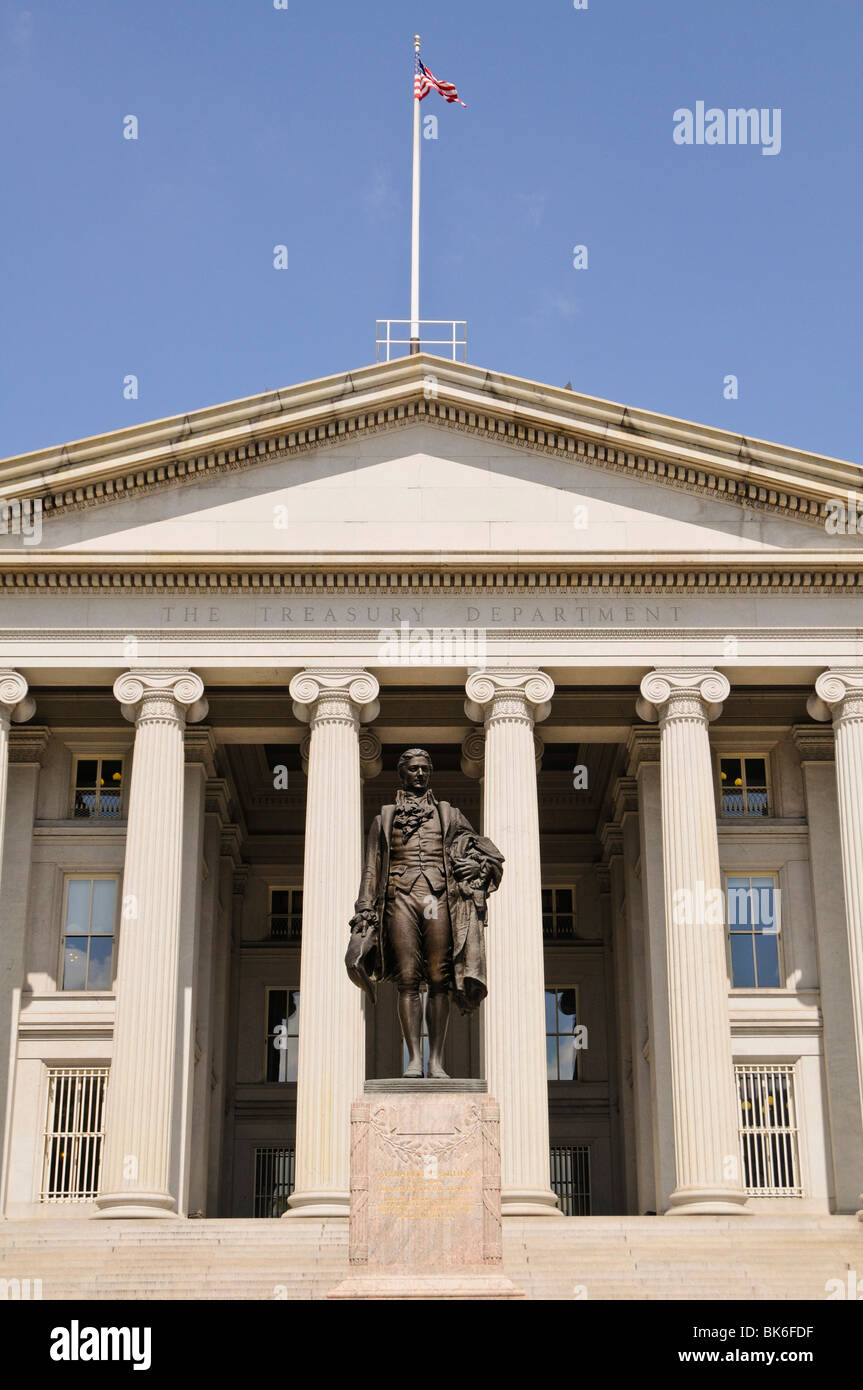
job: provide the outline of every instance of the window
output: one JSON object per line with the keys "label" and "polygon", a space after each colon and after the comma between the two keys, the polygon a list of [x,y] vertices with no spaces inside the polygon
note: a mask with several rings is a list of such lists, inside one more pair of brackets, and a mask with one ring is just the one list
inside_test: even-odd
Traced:
{"label": "window", "polygon": [[775,877],[770,875],[757,876],[729,875],[726,879],[727,912],[729,935],[732,988],[781,988],[779,941],[780,920],[779,890]]}
{"label": "window", "polygon": [[302,930],[302,890],[294,888],[270,888],[270,905],[268,917],[268,934],[272,939],[300,942]]}
{"label": "window", "polygon": [[745,1188],[748,1193],[765,1196],[803,1196],[799,1167],[798,1135],[794,1091],[794,1066],[785,1064],[758,1064],[735,1066],[741,1112],[740,1137]]}
{"label": "window", "polygon": [[574,901],[575,893],[572,887],[565,888],[543,888],[542,893],[543,935],[545,939],[570,939],[574,937]]}
{"label": "window", "polygon": [[283,988],[267,988],[267,1026],[265,1076],[267,1082],[297,1082],[299,1009],[300,995],[298,990]]}
{"label": "window", "polygon": [[550,1152],[550,1184],[559,1199],[561,1212],[569,1216],[591,1215],[590,1168],[590,1152],[588,1146],[552,1146]]}
{"label": "window", "polygon": [[62,989],[67,990],[110,990],[113,982],[113,964],[118,880],[114,877],[75,878],[67,878],[64,926],[64,955]]}
{"label": "window", "polygon": [[123,764],[121,758],[76,758],[74,784],[72,815],[77,818],[119,819],[121,812]]}
{"label": "window", "polygon": [[41,1201],[51,1203],[72,1203],[92,1200],[98,1191],[103,1136],[103,1119],[108,1067],[89,1068],[50,1068]]}
{"label": "window", "polygon": [[719,761],[720,767],[720,814],[724,817],[762,817],[769,815],[767,769],[767,758],[762,756],[721,756]]}
{"label": "window", "polygon": [[577,993],[574,987],[564,988],[545,988],[545,999],[547,1076],[550,1081],[562,1080],[566,1081],[577,1080],[579,1071],[578,1056],[581,1045],[581,1032],[577,1023]]}
{"label": "window", "polygon": [[294,1188],[295,1150],[293,1146],[261,1147],[255,1149],[253,1212],[254,1218],[280,1218],[288,1208],[288,1198]]}

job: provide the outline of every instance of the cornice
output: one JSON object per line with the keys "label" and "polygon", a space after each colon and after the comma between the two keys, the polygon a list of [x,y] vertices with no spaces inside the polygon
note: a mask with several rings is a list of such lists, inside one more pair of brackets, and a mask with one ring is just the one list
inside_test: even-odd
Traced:
{"label": "cornice", "polygon": [[46,726],[36,726],[32,724],[11,728],[9,734],[8,758],[10,764],[42,764],[51,740],[51,730]]}
{"label": "cornice", "polygon": [[835,734],[832,726],[821,724],[803,725],[797,724],[792,726],[792,737],[802,763],[816,762],[823,763],[833,763],[835,759]]}
{"label": "cornice", "polygon": [[515,598],[541,594],[662,596],[745,595],[776,593],[842,593],[863,591],[863,549],[853,553],[797,552],[790,554],[721,554],[563,556],[502,554],[484,559],[462,553],[395,555],[370,561],[363,555],[294,556],[201,554],[196,556],[74,553],[43,550],[37,553],[0,552],[0,590],[49,594],[142,593],[150,596],[252,594],[265,601],[269,598],[338,596],[358,601],[383,595],[424,597],[496,595]]}
{"label": "cornice", "polygon": [[625,476],[650,479],[701,496],[718,497],[748,508],[823,525],[829,499],[856,493],[861,478],[856,465],[800,451],[421,354],[417,357],[311,383],[0,462],[0,487],[5,498],[41,497],[45,521],[55,514],[192,482],[197,478],[244,470],[258,463],[286,459],[337,443],[422,422],[580,462]]}

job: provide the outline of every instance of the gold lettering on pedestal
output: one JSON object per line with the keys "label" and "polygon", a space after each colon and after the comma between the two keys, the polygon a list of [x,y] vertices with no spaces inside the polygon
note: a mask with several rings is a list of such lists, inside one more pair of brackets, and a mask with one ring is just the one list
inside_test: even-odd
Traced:
{"label": "gold lettering on pedestal", "polygon": [[376,1213],[396,1218],[444,1220],[468,1214],[474,1209],[469,1192],[465,1191],[464,1182],[472,1176],[469,1169],[439,1171],[436,1177],[430,1178],[421,1171],[383,1170],[377,1175],[373,1187],[376,1193],[374,1205]]}

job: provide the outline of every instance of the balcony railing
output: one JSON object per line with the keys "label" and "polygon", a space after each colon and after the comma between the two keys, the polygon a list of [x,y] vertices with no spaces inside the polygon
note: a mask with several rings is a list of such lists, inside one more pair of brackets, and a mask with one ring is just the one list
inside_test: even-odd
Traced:
{"label": "balcony railing", "polygon": [[73,816],[77,818],[119,819],[121,810],[121,791],[112,789],[104,790],[89,790],[75,789]]}
{"label": "balcony railing", "polygon": [[723,789],[721,796],[721,814],[726,817],[768,816],[768,797],[766,789]]}

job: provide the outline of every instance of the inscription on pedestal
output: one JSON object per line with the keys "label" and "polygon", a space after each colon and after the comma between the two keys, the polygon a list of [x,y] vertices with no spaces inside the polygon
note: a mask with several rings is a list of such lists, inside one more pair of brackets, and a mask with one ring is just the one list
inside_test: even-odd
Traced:
{"label": "inscription on pedestal", "polygon": [[366,1096],[352,1106],[352,1132],[350,1257],[352,1264],[378,1268],[436,1271],[442,1268],[499,1267],[501,1259],[499,1108],[494,1100],[482,1094],[411,1094]]}

